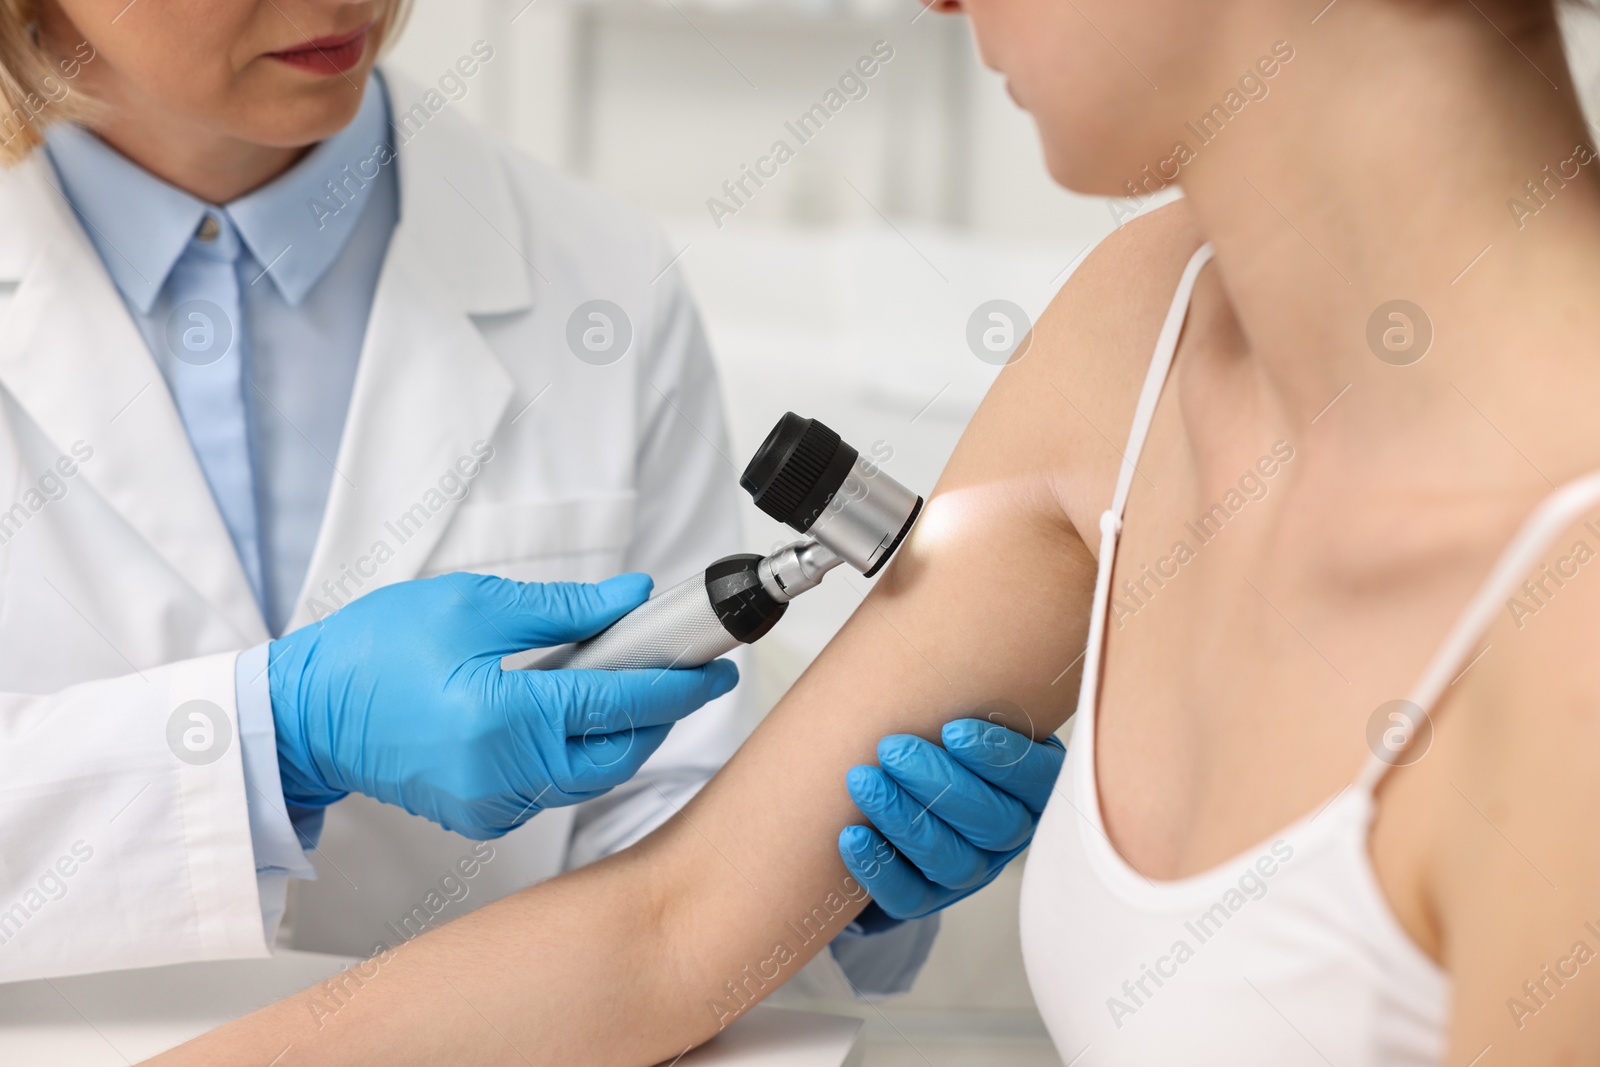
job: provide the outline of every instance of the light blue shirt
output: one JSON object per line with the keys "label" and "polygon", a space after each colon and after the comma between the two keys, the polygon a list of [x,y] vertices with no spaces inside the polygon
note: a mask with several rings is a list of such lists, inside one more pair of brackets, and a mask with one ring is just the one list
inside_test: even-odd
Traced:
{"label": "light blue shirt", "polygon": [[[329,494],[370,309],[400,206],[386,97],[376,74],[353,121],[274,181],[225,205],[210,205],[150,174],[80,127],[51,127],[46,150],[70,199],[170,388],[184,369],[167,337],[173,311],[198,294],[182,291],[186,265],[234,239],[242,245],[236,265],[243,323],[244,383],[250,478],[209,482],[272,634],[282,634],[307,571]],[[315,875],[305,854],[320,833],[321,811],[287,811],[282,796],[263,644],[240,655],[236,670],[239,723],[250,826],[268,937],[279,925],[286,879]],[[238,409],[184,411],[186,430],[199,453],[203,443],[238,431]]]}
{"label": "light blue shirt", "polygon": [[[387,98],[376,72],[353,122],[272,182],[225,205],[211,205],[162,181],[82,129],[62,125],[49,129],[47,152],[75,209],[171,389],[182,369],[167,335],[174,310],[200,294],[181,290],[195,259],[215,258],[217,242],[239,242],[238,291],[241,296],[244,410],[249,446],[249,478],[207,479],[272,634],[282,634],[304,581],[329,497],[365,331],[387,247],[400,213]],[[241,652],[236,669],[238,715],[250,825],[267,938],[271,942],[282,916],[286,879],[316,874],[305,854],[320,837],[323,809],[285,808],[267,680],[268,645]],[[870,933],[857,923],[833,941],[832,952],[858,989],[873,992],[903,992],[922,965],[938,928],[937,918],[906,924],[878,923]],[[237,410],[200,408],[182,413],[191,442],[205,467],[207,442],[238,435]]]}
{"label": "light blue shirt", "polygon": [[[180,262],[205,250],[197,232],[208,216],[236,233],[245,247],[238,264],[248,363],[245,389],[260,545],[258,599],[271,632],[279,635],[290,616],[309,563],[331,486],[366,326],[388,242],[398,218],[399,200],[395,167],[376,163],[391,156],[386,95],[374,84],[352,123],[270,184],[218,208],[155,177],[79,127],[57,126],[49,130],[48,151],[71,201],[169,384],[179,367],[167,339],[169,314],[189,296],[168,284]],[[258,565],[235,536],[247,574]],[[224,514],[240,509],[226,497],[217,501]],[[188,426],[191,438],[201,437],[207,427]]]}

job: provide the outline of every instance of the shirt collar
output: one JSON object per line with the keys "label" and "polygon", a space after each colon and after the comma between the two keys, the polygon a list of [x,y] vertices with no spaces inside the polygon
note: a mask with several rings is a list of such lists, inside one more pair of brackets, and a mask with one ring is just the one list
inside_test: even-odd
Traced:
{"label": "shirt collar", "polygon": [[[381,77],[374,71],[355,119],[337,134],[319,144],[284,175],[223,207],[245,244],[289,305],[297,305],[333,264],[355,230],[377,181],[395,181],[386,96]],[[211,206],[143,169],[79,126],[58,124],[47,131],[47,150],[71,206],[80,217],[116,285],[130,305],[147,315],[165,282]]]}
{"label": "shirt collar", "polygon": [[159,291],[199,225],[208,207],[203,201],[153,176],[80,127],[59,124],[48,128],[48,154],[62,182],[66,198],[86,228],[115,284],[129,303],[147,315]]}
{"label": "shirt collar", "polygon": [[336,135],[319,144],[293,168],[265,186],[228,204],[226,210],[253,256],[265,269],[288,304],[296,306],[334,263],[353,234],[378,182],[395,182],[394,153],[390,142],[387,99],[382,79],[375,71],[369,80],[360,109],[352,122]]}

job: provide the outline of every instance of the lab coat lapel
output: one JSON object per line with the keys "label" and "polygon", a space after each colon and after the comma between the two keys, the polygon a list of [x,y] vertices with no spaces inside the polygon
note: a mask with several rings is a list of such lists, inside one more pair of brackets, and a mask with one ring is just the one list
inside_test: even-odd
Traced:
{"label": "lab coat lapel", "polygon": [[175,575],[195,588],[237,631],[242,646],[267,639],[266,625],[162,375],[96,252],[55,183],[47,162],[38,154],[8,174],[0,185],[0,280],[19,283],[0,329],[0,383],[65,456],[78,440],[93,448],[93,458],[81,465],[81,475],[172,567]]}
{"label": "lab coat lapel", "polygon": [[[411,135],[398,129],[401,211],[376,292],[322,528],[289,628],[304,626],[371,589],[417,576],[460,503],[451,492],[493,436],[516,385],[475,324],[473,315],[514,313],[532,307],[531,264],[517,239],[523,228],[501,163],[452,116],[442,113]],[[387,73],[392,114],[400,114],[421,91]]]}

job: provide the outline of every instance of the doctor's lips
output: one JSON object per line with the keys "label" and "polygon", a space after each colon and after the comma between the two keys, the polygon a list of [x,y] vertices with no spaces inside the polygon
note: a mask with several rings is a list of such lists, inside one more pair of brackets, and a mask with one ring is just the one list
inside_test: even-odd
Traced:
{"label": "doctor's lips", "polygon": [[351,32],[314,39],[290,49],[266,54],[271,58],[312,74],[329,75],[342,74],[358,66],[365,54],[369,32],[373,24],[370,22]]}

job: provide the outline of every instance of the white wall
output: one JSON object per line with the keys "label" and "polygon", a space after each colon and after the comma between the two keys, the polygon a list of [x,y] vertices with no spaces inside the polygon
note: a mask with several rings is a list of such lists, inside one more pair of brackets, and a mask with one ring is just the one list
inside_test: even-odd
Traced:
{"label": "white wall", "polygon": [[908,219],[951,225],[980,236],[1068,242],[1105,233],[1111,222],[1102,202],[1065,193],[1051,183],[1040,165],[1031,122],[1003,93],[999,76],[978,66],[965,21],[924,14],[916,0],[873,0],[869,3],[712,3],[707,0],[418,0],[412,22],[391,60],[418,80],[431,81],[475,40],[487,40],[497,52],[462,109],[544,160],[575,171],[661,215],[694,215],[714,234],[704,201],[785,133],[783,125],[814,103],[876,42],[886,42],[895,56],[869,81],[866,98],[852,101],[737,216],[737,221],[814,225]]}

